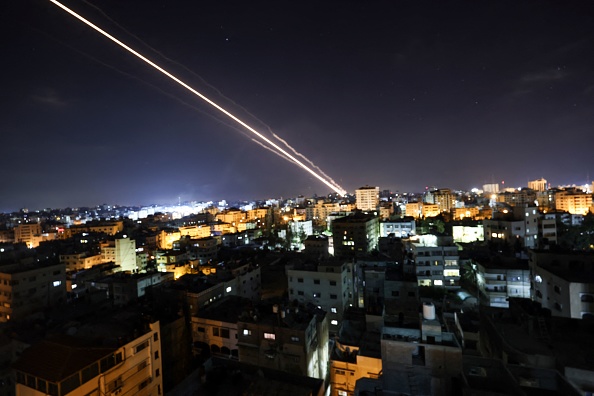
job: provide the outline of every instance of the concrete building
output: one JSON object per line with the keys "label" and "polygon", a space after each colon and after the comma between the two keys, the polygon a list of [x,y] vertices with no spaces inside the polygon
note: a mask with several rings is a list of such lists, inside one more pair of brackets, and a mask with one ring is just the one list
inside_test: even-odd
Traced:
{"label": "concrete building", "polygon": [[522,207],[529,206],[534,206],[536,199],[536,193],[534,190],[527,188],[523,188],[519,190],[507,191],[497,194],[496,199],[497,202],[503,203],[507,204],[511,206],[518,206]]}
{"label": "concrete building", "polygon": [[226,358],[239,359],[238,340],[238,329],[237,324],[242,314],[251,307],[253,308],[252,301],[238,296],[228,295],[217,301],[201,308],[197,313],[191,317],[192,337],[194,344],[194,354],[197,355],[201,353],[203,348],[207,348],[212,355],[219,355]]}
{"label": "concrete building", "polygon": [[529,261],[532,285],[532,293],[531,297],[545,308],[549,309],[554,316],[578,319],[594,318],[594,256],[590,254],[570,253],[553,253],[546,251],[530,251],[529,256]]}
{"label": "concrete building", "polygon": [[27,263],[12,264],[0,266],[0,322],[25,320],[30,315],[48,307],[52,307],[66,301],[66,276],[64,264],[47,262],[31,262]]}
{"label": "concrete building", "polygon": [[490,184],[485,184],[483,185],[483,189],[484,193],[489,194],[495,193],[495,194],[499,192],[499,184],[497,183],[492,183]]}
{"label": "concrete building", "polygon": [[493,307],[509,308],[509,298],[531,298],[530,285],[530,272],[527,260],[512,259],[508,259],[501,257],[496,257],[495,259],[481,260],[476,263],[477,273],[477,284],[481,292],[482,304]]}
{"label": "concrete building", "polygon": [[118,233],[123,231],[123,221],[93,221],[83,224],[73,225],[66,229],[65,228],[64,237],[68,238],[74,235],[84,233],[102,233],[110,236],[114,236]]}
{"label": "concrete building", "polygon": [[527,187],[535,191],[542,192],[546,191],[548,188],[547,180],[543,178],[540,178],[540,179],[529,181]]}
{"label": "concrete building", "polygon": [[[158,396],[163,395],[160,335],[159,321],[155,321],[133,331],[119,331],[114,324],[106,327],[102,324],[96,324],[94,329],[79,329],[76,337],[63,335],[49,338],[25,350],[20,359],[13,365],[16,372],[16,396],[32,396],[47,395],[58,396],[101,395],[112,396],[121,395]],[[91,334],[100,334],[111,341],[98,344]],[[110,331],[105,333],[99,330]]]}
{"label": "concrete building", "polygon": [[379,204],[379,187],[375,187],[365,186],[355,190],[356,202],[356,209],[363,211],[377,211]]}
{"label": "concrete building", "polygon": [[336,334],[341,324],[344,311],[346,307],[353,303],[353,288],[355,283],[353,279],[353,264],[334,259],[322,261],[318,263],[296,263],[287,266],[286,270],[288,279],[289,300],[296,300],[302,304],[311,303],[327,312],[330,333]]}
{"label": "concrete building", "polygon": [[37,240],[41,235],[41,225],[38,223],[24,223],[18,225],[14,227],[14,243],[25,243],[28,248],[33,248],[38,246],[39,244]]}
{"label": "concrete building", "polygon": [[460,270],[458,250],[456,246],[427,246],[419,243],[409,242],[407,250],[411,252],[414,260],[416,273],[419,286],[437,286],[456,289],[460,287],[459,283],[460,279]]}
{"label": "concrete building", "polygon": [[252,317],[248,313],[241,316],[237,324],[239,357],[240,362],[256,365],[266,368],[279,370],[316,378],[326,378],[328,366],[328,319],[324,311],[313,306],[294,305],[286,306],[275,304],[266,306],[260,306]]}
{"label": "concrete building", "polygon": [[565,211],[574,214],[580,214],[585,215],[593,208],[592,194],[587,193],[577,190],[573,190],[571,191],[560,191],[555,194],[555,206],[557,211]]}
{"label": "concrete building", "polygon": [[434,201],[430,203],[436,204],[438,207],[440,212],[448,212],[455,207],[455,203],[456,199],[455,195],[453,195],[450,189],[438,189],[431,192],[433,200]]}
{"label": "concrete building", "polygon": [[332,223],[332,231],[334,239],[334,253],[336,257],[343,258],[352,258],[365,255],[377,248],[379,233],[379,218],[375,215],[358,212],[353,215],[335,219]]}
{"label": "concrete building", "polygon": [[82,252],[84,253],[65,254],[60,255],[60,262],[64,264],[67,272],[74,271],[79,271],[84,269],[88,269],[96,265],[104,263],[102,255],[99,254],[93,255],[87,252]]}
{"label": "concrete building", "polygon": [[329,241],[327,236],[323,235],[310,235],[303,241],[304,245],[304,249],[303,253],[309,257],[316,259],[327,259],[329,256]]}
{"label": "concrete building", "polygon": [[453,333],[443,331],[441,324],[435,313],[435,307],[431,304],[423,304],[423,313],[416,328],[383,326],[381,338],[382,378],[389,378],[379,387],[395,394],[428,395],[456,395],[455,383],[462,369],[462,350]]}
{"label": "concrete building", "polygon": [[119,272],[97,280],[93,281],[93,285],[96,289],[105,290],[107,298],[110,298],[115,306],[121,306],[136,301],[141,297],[145,295],[147,288],[166,282],[170,281],[174,279],[174,272],[168,272],[140,273],[132,274],[123,272]]}
{"label": "concrete building", "polygon": [[119,238],[101,245],[101,254],[103,263],[113,262],[120,267],[122,271],[126,271],[133,272],[137,270],[136,251],[136,244],[134,240],[127,238]]}
{"label": "concrete building", "polygon": [[416,235],[416,223],[414,219],[410,218],[411,219],[406,219],[387,221],[380,222],[380,237],[386,237],[391,234],[398,238],[407,238]]}
{"label": "concrete building", "polygon": [[367,323],[364,309],[349,308],[345,314],[345,321],[333,345],[330,358],[330,396],[351,396],[355,394],[355,389],[358,381],[364,378],[371,378],[376,379],[380,377],[382,372],[382,363],[380,345],[380,336],[381,332],[379,328]]}
{"label": "concrete building", "polygon": [[452,226],[452,230],[453,242],[468,243],[479,241],[484,241],[484,229],[483,224],[478,224],[475,226],[466,226],[456,225]]}

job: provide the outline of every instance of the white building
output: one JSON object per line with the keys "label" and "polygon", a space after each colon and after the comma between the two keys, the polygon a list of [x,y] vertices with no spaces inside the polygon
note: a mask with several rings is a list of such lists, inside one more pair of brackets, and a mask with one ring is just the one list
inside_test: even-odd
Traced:
{"label": "white building", "polygon": [[410,220],[390,221],[380,222],[380,237],[386,237],[391,234],[398,238],[407,238],[411,236],[416,235],[416,223],[413,218]]}
{"label": "white building", "polygon": [[138,269],[136,258],[136,244],[134,240],[127,238],[122,238],[111,241],[101,246],[101,254],[103,263],[113,262],[120,266],[122,271],[128,271],[132,272]]}
{"label": "white building", "polygon": [[356,209],[364,211],[373,211],[377,210],[379,203],[379,187],[374,187],[366,186],[360,188],[356,190]]}
{"label": "white building", "polygon": [[530,267],[532,288],[532,298],[541,304],[543,308],[549,308],[553,316],[578,319],[589,318],[594,318],[594,256],[576,253],[562,254],[551,253],[546,251],[531,251],[529,263]]}
{"label": "white building", "polygon": [[416,243],[409,243],[408,251],[412,252],[415,263],[418,285],[421,286],[442,286],[448,288],[459,288],[460,274],[459,258],[458,251],[456,246],[426,246]]}
{"label": "white building", "polygon": [[527,261],[519,261],[514,259],[510,261],[497,261],[493,260],[476,264],[477,272],[477,283],[482,293],[483,303],[488,306],[504,308],[509,308],[509,298],[530,298],[530,273]]}
{"label": "white building", "polygon": [[311,303],[327,312],[330,333],[337,333],[342,320],[344,310],[348,305],[353,303],[352,299],[353,291],[353,264],[340,261],[325,261],[315,265],[296,264],[291,267],[287,267],[289,294],[289,300],[296,300],[301,303]]}

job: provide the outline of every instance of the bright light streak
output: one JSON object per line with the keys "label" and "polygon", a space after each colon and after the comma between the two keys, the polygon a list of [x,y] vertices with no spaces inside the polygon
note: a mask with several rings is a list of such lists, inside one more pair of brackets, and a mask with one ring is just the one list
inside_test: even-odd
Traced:
{"label": "bright light streak", "polygon": [[267,143],[279,152],[316,178],[329,187],[338,194],[343,195],[347,193],[343,188],[321,176],[309,167],[256,130],[216,103],[187,84],[169,72],[150,60],[105,31],[62,4],[55,0],[48,0],[51,2],[117,44],[182,86],[230,118]]}

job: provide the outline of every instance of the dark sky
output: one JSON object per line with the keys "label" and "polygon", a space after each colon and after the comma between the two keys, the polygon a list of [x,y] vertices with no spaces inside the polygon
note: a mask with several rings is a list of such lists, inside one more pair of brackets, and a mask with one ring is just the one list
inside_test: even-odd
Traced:
{"label": "dark sky", "polygon": [[[528,180],[544,177],[554,185],[585,182],[594,177],[594,4],[588,1],[295,1],[67,0],[69,6],[168,69],[257,128],[269,127],[349,191],[366,184],[396,191],[419,191],[428,186],[468,189],[504,179],[506,186],[525,186]],[[192,200],[247,199],[329,193],[330,189],[302,170],[252,142],[213,109],[125,51],[46,0],[3,1],[0,7],[0,35],[2,45],[0,211],[113,203],[134,205]]]}

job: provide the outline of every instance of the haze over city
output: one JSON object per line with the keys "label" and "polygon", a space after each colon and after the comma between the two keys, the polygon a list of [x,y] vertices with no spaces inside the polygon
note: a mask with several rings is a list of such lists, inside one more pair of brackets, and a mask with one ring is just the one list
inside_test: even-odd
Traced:
{"label": "haze over city", "polygon": [[[268,127],[350,192],[367,183],[396,191],[420,191],[429,186],[466,189],[504,180],[506,186],[525,186],[528,180],[544,177],[552,184],[586,184],[594,173],[594,158],[591,154],[594,132],[594,10],[591,3],[577,2],[385,2],[229,2],[136,1],[63,2],[239,115],[255,128],[269,134]],[[252,142],[250,136],[195,97],[47,1],[28,0],[3,4],[0,26],[5,45],[1,128],[3,141],[1,210],[94,205],[106,202],[134,205],[185,200],[247,199],[329,193],[330,189],[301,169]]]}

